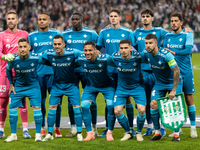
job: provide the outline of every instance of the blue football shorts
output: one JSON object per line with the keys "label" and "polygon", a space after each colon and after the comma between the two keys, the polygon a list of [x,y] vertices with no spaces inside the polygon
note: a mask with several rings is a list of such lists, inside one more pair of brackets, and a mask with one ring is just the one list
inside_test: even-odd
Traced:
{"label": "blue football shorts", "polygon": [[30,105],[34,107],[41,107],[41,93],[39,83],[38,85],[30,86],[19,87],[15,87],[15,90],[16,94],[13,93],[13,91],[10,95],[9,102],[9,109],[22,108],[24,107],[23,102],[25,97],[28,97],[30,101]]}

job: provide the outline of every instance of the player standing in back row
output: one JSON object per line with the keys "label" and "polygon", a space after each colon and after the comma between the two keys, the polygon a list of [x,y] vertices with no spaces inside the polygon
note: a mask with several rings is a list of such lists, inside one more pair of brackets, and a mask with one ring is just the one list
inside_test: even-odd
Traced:
{"label": "player standing in back row", "polygon": [[[99,46],[105,47],[106,53],[110,55],[111,55],[115,52],[119,51],[119,42],[123,39],[129,39],[130,35],[132,31],[131,30],[120,25],[120,21],[122,18],[122,14],[120,10],[118,9],[111,9],[109,13],[109,20],[111,24],[111,25],[108,29],[104,29],[100,32],[97,44]],[[133,105],[131,102],[130,96],[128,99],[127,97],[127,102],[125,106],[131,130],[133,133],[134,136],[135,134],[135,133],[133,129],[133,121],[134,117],[133,112]],[[111,66],[108,66],[108,71],[115,82],[115,87],[117,87],[118,77],[118,72],[116,68]],[[106,129],[105,129],[100,137],[105,137],[108,129],[107,120],[106,123]],[[105,108],[105,119],[107,115],[107,108]]]}
{"label": "player standing in back row", "polygon": [[[166,34],[163,44],[163,47],[169,51],[173,54],[178,65],[180,69],[180,71],[183,81],[183,90],[185,98],[186,103],[188,107],[187,106],[191,127],[191,138],[195,138],[197,137],[196,124],[196,108],[193,102],[193,94],[195,91],[194,86],[193,71],[191,58],[193,43],[193,33],[187,33],[182,29],[183,19],[181,14],[171,14],[170,19],[171,25],[173,32]],[[172,138],[174,133],[173,133],[168,136]]]}
{"label": "player standing in back row", "polygon": [[[49,14],[45,13],[41,13],[38,18],[38,25],[39,29],[35,31],[30,33],[28,38],[30,43],[31,49],[32,52],[36,53],[40,53],[48,49],[54,48],[53,47],[53,37],[60,34],[60,32],[59,31],[54,29],[50,29],[49,26],[51,22]],[[42,64],[38,65],[38,74],[39,82],[41,89],[41,107],[43,118],[41,133],[41,136],[45,136],[46,133],[45,128],[45,120],[46,110],[45,106],[47,90],[50,93],[53,82],[53,78],[54,78],[53,74],[53,70],[51,66],[41,65]],[[62,135],[59,128],[60,126],[61,111],[61,107],[62,106],[58,105],[56,115],[56,125],[55,123],[56,128],[55,133],[55,137],[62,137]]]}
{"label": "player standing in back row", "polygon": [[[83,50],[84,46],[84,43],[88,41],[95,41],[93,42],[97,43],[98,36],[96,32],[93,30],[82,26],[83,22],[83,15],[77,12],[72,14],[71,19],[72,28],[67,30],[62,33],[65,40],[66,46],[66,48],[73,48],[77,49],[81,51],[85,51]],[[97,137],[99,136],[98,133],[96,126],[97,120],[97,110],[96,101],[95,101],[91,104],[90,109],[92,116],[92,130],[95,136]],[[72,104],[71,105],[68,101],[68,111],[71,125],[71,129],[67,136],[65,137],[71,137],[75,136],[77,132],[75,127],[74,114]],[[78,81],[81,81],[82,87],[84,89],[86,85],[87,79],[86,74],[83,68],[81,66],[77,68],[76,67],[75,72]]]}

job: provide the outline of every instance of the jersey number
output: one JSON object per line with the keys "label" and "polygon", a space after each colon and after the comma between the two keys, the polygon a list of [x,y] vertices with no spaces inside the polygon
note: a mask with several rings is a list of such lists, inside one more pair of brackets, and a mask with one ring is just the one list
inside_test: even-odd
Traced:
{"label": "jersey number", "polygon": [[0,85],[0,92],[6,92],[6,85]]}

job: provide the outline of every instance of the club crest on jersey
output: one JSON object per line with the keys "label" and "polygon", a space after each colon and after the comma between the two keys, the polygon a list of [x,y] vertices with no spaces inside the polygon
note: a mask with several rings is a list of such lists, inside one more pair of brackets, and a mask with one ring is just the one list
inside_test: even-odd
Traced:
{"label": "club crest on jersey", "polygon": [[154,34],[156,34],[156,32],[151,33]]}
{"label": "club crest on jersey", "polygon": [[109,33],[108,35],[107,33],[107,37],[110,37]]}
{"label": "club crest on jersey", "polygon": [[87,36],[88,35],[84,34],[83,37],[86,38]]}
{"label": "club crest on jersey", "polygon": [[142,32],[140,32],[139,35],[142,35]]}
{"label": "club crest on jersey", "polygon": [[121,66],[121,63],[117,64],[120,66]]}
{"label": "club crest on jersey", "polygon": [[123,34],[120,36],[125,37],[125,35]]}
{"label": "club crest on jersey", "polygon": [[70,36],[69,34],[69,38],[72,38],[71,34]]}
{"label": "club crest on jersey", "polygon": [[170,39],[168,39],[168,42],[170,42]]}
{"label": "club crest on jersey", "polygon": [[21,65],[17,64],[16,67],[19,68],[20,66]]}
{"label": "club crest on jersey", "polygon": [[180,38],[179,40],[181,43],[182,39],[182,38]]}
{"label": "club crest on jersey", "polygon": [[159,61],[158,64],[161,65],[162,63],[163,62]]}
{"label": "club crest on jersey", "polygon": [[102,66],[102,64],[97,65],[101,68]]}
{"label": "club crest on jersey", "polygon": [[37,40],[36,36],[34,39],[35,40]]}
{"label": "club crest on jersey", "polygon": [[71,58],[68,57],[67,60],[69,61]]}
{"label": "club crest on jersey", "polygon": [[87,67],[86,63],[85,65],[84,63],[84,67]]}
{"label": "club crest on jersey", "polygon": [[49,38],[52,39],[53,38],[50,34]]}
{"label": "club crest on jersey", "polygon": [[138,63],[134,62],[133,65],[136,66],[137,64]]}
{"label": "club crest on jersey", "polygon": [[34,63],[31,63],[32,68],[34,65]]}
{"label": "club crest on jersey", "polygon": [[9,39],[7,39],[7,42],[9,42]]}

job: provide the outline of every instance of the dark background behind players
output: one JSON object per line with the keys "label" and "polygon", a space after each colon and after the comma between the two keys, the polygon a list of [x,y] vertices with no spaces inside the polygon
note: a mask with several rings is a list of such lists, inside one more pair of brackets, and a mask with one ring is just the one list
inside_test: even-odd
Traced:
{"label": "dark background behind players", "polygon": [[167,30],[170,30],[169,17],[171,13],[181,12],[184,19],[183,28],[189,27],[194,30],[195,34],[195,38],[200,38],[200,0],[175,0],[177,1],[171,0],[162,1],[160,0],[106,0],[108,1],[100,0],[59,0],[61,1],[53,0],[0,0],[0,32],[6,29],[5,15],[7,11],[13,9],[17,11],[19,15],[19,29],[25,30],[29,32],[33,31],[37,29],[37,17],[39,13],[44,12],[49,12],[52,22],[50,26],[57,29],[61,32],[71,27],[70,20],[69,18],[73,12],[82,12],[84,19],[84,23],[83,25],[96,30],[98,34],[102,28],[109,24],[108,16],[109,17],[108,11],[113,7],[120,9],[123,13],[122,25],[133,30],[134,30],[138,27],[142,26],[140,22],[140,13],[142,9],[149,8],[154,11],[155,18],[152,25],[156,27],[160,26]]}

